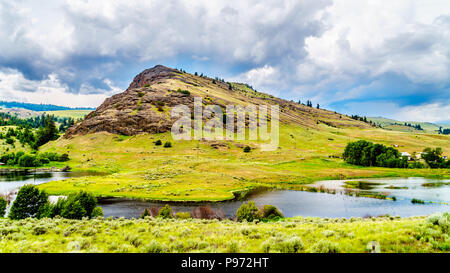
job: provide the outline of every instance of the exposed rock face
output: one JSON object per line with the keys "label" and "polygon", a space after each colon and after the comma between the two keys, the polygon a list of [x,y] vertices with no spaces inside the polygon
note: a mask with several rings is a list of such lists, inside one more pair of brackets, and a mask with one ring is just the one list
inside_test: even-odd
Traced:
{"label": "exposed rock face", "polygon": [[170,131],[173,122],[170,118],[170,110],[172,106],[181,104],[193,106],[193,97],[182,93],[156,89],[147,86],[159,80],[172,77],[176,70],[161,66],[158,66],[144,71],[135,77],[129,88],[124,92],[113,96],[105,100],[104,103],[86,117],[84,121],[70,128],[64,136],[69,138],[73,135],[94,133],[104,131],[116,134],[129,135],[134,135],[142,133],[161,133]]}
{"label": "exposed rock face", "polygon": [[177,70],[166,67],[161,65],[158,65],[150,69],[147,69],[142,72],[135,77],[133,81],[130,85],[127,90],[135,88],[145,87],[143,86],[149,85],[158,80],[164,79],[171,78],[177,73]]}

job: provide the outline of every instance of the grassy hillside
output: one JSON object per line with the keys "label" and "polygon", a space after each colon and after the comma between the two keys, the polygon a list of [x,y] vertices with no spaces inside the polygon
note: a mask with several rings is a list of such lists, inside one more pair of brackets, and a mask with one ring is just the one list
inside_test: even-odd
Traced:
{"label": "grassy hillside", "polygon": [[260,253],[267,252],[321,252],[325,253],[338,252],[364,253],[369,252],[368,245],[374,241],[380,243],[380,252],[395,253],[410,252],[449,252],[449,246],[444,229],[432,224],[423,217],[407,218],[403,219],[388,217],[361,219],[323,219],[298,217],[279,222],[259,223],[238,223],[231,221],[203,220],[189,219],[185,220],[149,218],[137,220],[113,219],[78,220],[56,219],[30,219],[15,221],[0,219],[0,226],[3,235],[0,244],[0,252],[25,252],[29,253],[58,252],[139,252],[143,253],[196,252]]}

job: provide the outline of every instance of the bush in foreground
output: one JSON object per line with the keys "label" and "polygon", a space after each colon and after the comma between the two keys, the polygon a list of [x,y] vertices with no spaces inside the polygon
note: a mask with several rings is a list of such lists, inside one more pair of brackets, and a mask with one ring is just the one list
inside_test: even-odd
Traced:
{"label": "bush in foreground", "polygon": [[7,202],[5,198],[4,197],[0,197],[0,218],[4,217],[6,210],[7,206]]}
{"label": "bush in foreground", "polygon": [[167,204],[162,208],[161,208],[158,214],[158,216],[164,219],[171,218],[172,218],[172,208]]}
{"label": "bush in foreground", "polygon": [[261,215],[263,219],[267,219],[269,220],[277,218],[284,218],[283,214],[274,206],[272,205],[264,205],[261,209]]}
{"label": "bush in foreground", "polygon": [[242,204],[240,208],[236,211],[236,216],[238,221],[242,221],[245,220],[249,222],[252,222],[253,220],[260,219],[260,214],[258,209],[254,201],[250,201],[247,203]]}
{"label": "bush in foreground", "polygon": [[11,207],[9,218],[15,220],[29,218],[41,218],[41,214],[44,214],[45,209],[48,207],[48,195],[44,191],[40,191],[38,188],[33,185],[24,185],[19,191],[16,198]]}

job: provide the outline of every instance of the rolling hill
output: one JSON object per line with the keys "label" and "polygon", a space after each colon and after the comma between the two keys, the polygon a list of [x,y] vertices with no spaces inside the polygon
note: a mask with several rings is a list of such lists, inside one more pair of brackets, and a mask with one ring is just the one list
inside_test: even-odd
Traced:
{"label": "rolling hill", "polygon": [[[141,73],[134,78],[127,90],[108,99],[80,123],[68,130],[65,136],[42,147],[42,151],[52,151],[69,154],[71,159],[68,163],[73,170],[85,170],[103,172],[103,176],[76,178],[39,185],[51,194],[64,194],[84,190],[99,196],[138,198],[151,200],[190,201],[217,201],[230,200],[262,187],[300,189],[306,184],[323,179],[399,176],[450,177],[449,170],[366,168],[346,164],[340,157],[348,142],[362,139],[397,147],[400,151],[419,152],[426,147],[442,147],[445,155],[450,155],[450,136],[438,135],[425,132],[407,132],[384,130],[335,112],[309,107],[255,91],[244,84],[223,82],[216,79],[197,76],[162,66],[157,66]],[[192,108],[193,97],[202,97],[203,106],[214,104],[223,107],[228,104],[240,105],[255,104],[277,104],[280,108],[280,140],[278,150],[265,152],[258,149],[264,141],[259,140],[209,141],[205,140],[173,141],[170,128],[174,121],[170,117],[171,108],[175,105],[182,103]],[[172,143],[171,147],[154,144],[159,140]],[[251,147],[251,152],[246,153],[242,150],[246,146]]]}
{"label": "rolling hill", "polygon": [[387,130],[393,130],[409,132],[418,131],[413,128],[408,126],[403,125],[405,124],[405,123],[413,125],[420,125],[425,132],[430,133],[437,133],[437,132],[441,126],[442,128],[443,129],[450,128],[450,125],[446,124],[438,124],[427,122],[405,121],[399,121],[391,119],[380,117],[368,117],[368,119],[378,125],[379,124],[383,128]]}

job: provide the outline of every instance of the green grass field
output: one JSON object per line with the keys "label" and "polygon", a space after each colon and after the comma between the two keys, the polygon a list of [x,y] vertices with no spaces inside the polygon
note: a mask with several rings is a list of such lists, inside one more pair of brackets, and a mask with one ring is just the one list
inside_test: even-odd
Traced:
{"label": "green grass field", "polygon": [[202,252],[255,253],[280,252],[319,252],[368,253],[373,242],[379,243],[381,252],[394,253],[406,252],[410,253],[449,252],[450,244],[447,232],[448,225],[435,223],[434,218],[427,219],[423,217],[403,218],[391,217],[343,219],[325,219],[296,217],[277,222],[259,223],[241,223],[228,220],[223,221],[188,219],[184,220],[149,218],[143,219],[120,219],[116,220],[99,218],[92,220],[44,219],[28,219],[16,221],[0,219],[0,230],[2,237],[0,241],[0,253],[15,252],[37,253],[50,252],[130,252],[153,253]]}

